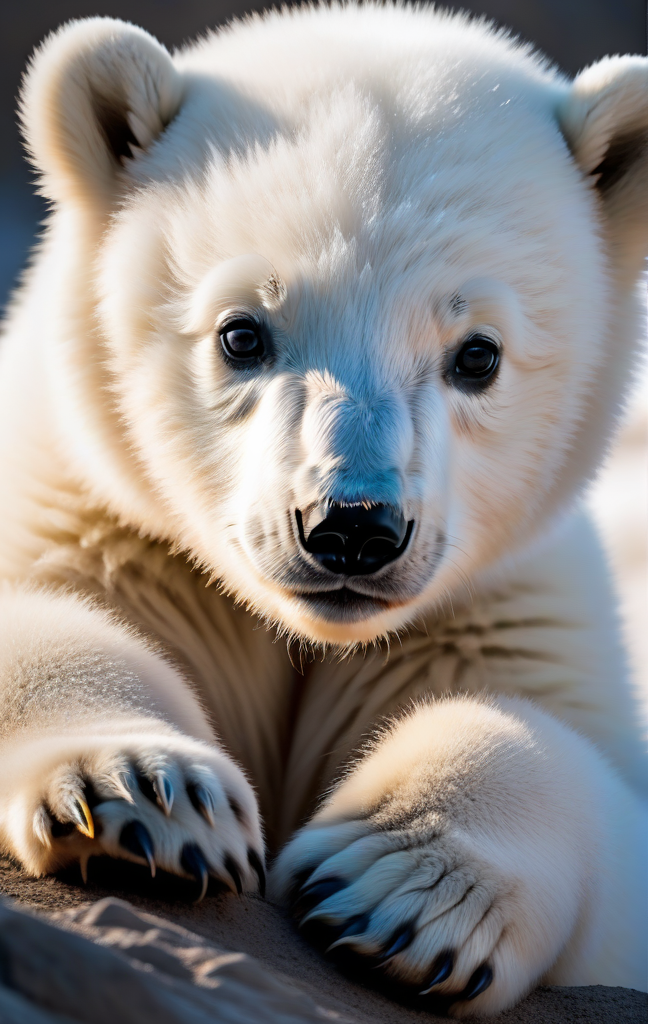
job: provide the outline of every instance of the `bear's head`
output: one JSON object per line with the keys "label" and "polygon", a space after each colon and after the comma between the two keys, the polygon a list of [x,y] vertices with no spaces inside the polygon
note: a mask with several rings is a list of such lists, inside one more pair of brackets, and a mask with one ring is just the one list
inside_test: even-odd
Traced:
{"label": "bear's head", "polygon": [[302,637],[344,645],[368,642],[495,577],[507,559],[520,556],[568,507],[600,461],[632,362],[637,323],[635,295],[648,235],[648,62],[640,57],[608,58],[569,82],[531,53],[485,27],[459,18],[406,9],[344,7],[278,14],[236,25],[173,56],[142,30],[106,18],[73,23],[43,44],[27,77],[21,104],[26,138],[45,193],[56,206],[48,242],[60,265],[53,323],[71,457],[91,491],[125,522],[180,547],[252,609]]}

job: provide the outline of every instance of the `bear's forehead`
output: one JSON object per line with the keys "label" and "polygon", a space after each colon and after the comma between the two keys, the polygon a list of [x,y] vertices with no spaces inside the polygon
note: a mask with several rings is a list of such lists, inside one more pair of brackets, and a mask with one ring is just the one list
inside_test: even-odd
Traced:
{"label": "bear's forehead", "polygon": [[175,55],[178,68],[224,84],[263,107],[297,123],[313,96],[321,96],[345,83],[354,82],[359,89],[380,97],[384,105],[408,109],[416,118],[437,110],[463,109],[475,99],[482,107],[489,92],[493,92],[493,105],[524,95],[530,103],[546,104],[548,91],[560,81],[541,56],[503,34],[487,33],[479,23],[456,15],[445,16],[438,11],[398,7],[381,9],[379,19],[371,9],[301,8],[294,17],[287,11],[267,13],[263,18],[238,22]]}
{"label": "bear's forehead", "polygon": [[162,185],[158,199],[153,188],[151,203],[164,221],[170,249],[178,261],[199,259],[201,250],[208,261],[259,251],[286,275],[290,264],[316,263],[324,275],[344,265],[383,267],[388,275],[426,259],[491,261],[500,250],[509,265],[510,238],[524,237],[525,258],[557,261],[563,209],[582,189],[555,126],[548,119],[530,118],[528,110],[507,108],[486,118],[473,111],[437,126],[394,123],[377,100],[348,87],[317,102],[298,130],[275,132],[271,138],[230,149],[212,149],[204,164],[171,186]]}
{"label": "bear's forehead", "polygon": [[333,316],[379,289],[383,307],[402,290],[448,296],[468,278],[490,274],[524,295],[530,315],[551,319],[553,307],[565,307],[564,281],[574,277],[572,235],[593,236],[592,205],[552,115],[552,83],[541,66],[500,39],[494,58],[457,35],[445,46],[441,39],[404,59],[412,40],[387,50],[380,75],[364,73],[362,58],[327,62],[325,54],[306,71],[300,39],[263,37],[267,51],[257,51],[250,25],[178,57],[179,66],[194,75],[185,105],[159,145],[159,176],[154,162],[147,162],[147,179],[130,204],[163,234],[176,279],[195,287],[217,263],[251,252],[264,256],[288,285],[295,282],[326,297]]}
{"label": "bear's forehead", "polygon": [[215,180],[220,170],[245,178],[247,169],[262,165],[266,187],[281,199],[281,179],[290,183],[290,192],[319,190],[327,182],[356,200],[369,200],[377,183],[383,187],[383,198],[393,201],[429,186],[433,175],[459,167],[475,169],[471,186],[478,189],[484,161],[507,160],[533,174],[534,165],[565,151],[546,91],[526,88],[509,75],[507,80],[494,69],[476,69],[468,76],[455,66],[442,75],[427,68],[412,81],[364,80],[361,76],[340,74],[319,83],[298,100],[289,87],[276,97],[270,81],[264,102],[247,87],[206,76],[189,99],[171,133],[174,149],[185,148],[181,168],[183,175],[191,165],[202,174],[209,163]]}
{"label": "bear's forehead", "polygon": [[362,11],[327,12],[316,11],[238,24],[175,56],[181,71],[190,73],[191,84],[169,148],[182,155],[179,175],[185,179],[188,167],[207,186],[194,191],[191,201],[215,208],[230,205],[239,217],[242,209],[269,225],[275,212],[285,222],[298,221],[300,233],[339,228],[347,235],[359,221],[366,227],[399,209],[403,228],[409,204],[412,226],[429,212],[434,217],[441,207],[472,205],[512,207],[514,197],[530,187],[542,194],[548,165],[567,156],[551,111],[558,94],[558,81],[537,59],[502,36],[485,39],[482,27],[464,21],[402,10],[382,11],[379,25]]}

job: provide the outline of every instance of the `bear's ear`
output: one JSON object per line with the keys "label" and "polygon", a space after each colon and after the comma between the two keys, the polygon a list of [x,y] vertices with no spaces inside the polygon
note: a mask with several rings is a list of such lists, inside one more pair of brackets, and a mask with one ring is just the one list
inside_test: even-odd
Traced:
{"label": "bear's ear", "polygon": [[576,160],[586,175],[590,176],[602,203],[613,260],[621,272],[636,274],[641,268],[648,251],[648,58],[636,56],[607,57],[578,75],[559,107],[558,116],[562,131]]}
{"label": "bear's ear", "polygon": [[20,101],[20,111],[24,135],[30,155],[41,176],[41,189],[48,198],[58,201],[111,202],[119,182],[123,161],[147,148],[159,136],[179,109],[182,93],[182,81],[166,49],[146,32],[122,21],[105,18],[93,18],[67,24],[47,39],[36,52],[24,80]]}

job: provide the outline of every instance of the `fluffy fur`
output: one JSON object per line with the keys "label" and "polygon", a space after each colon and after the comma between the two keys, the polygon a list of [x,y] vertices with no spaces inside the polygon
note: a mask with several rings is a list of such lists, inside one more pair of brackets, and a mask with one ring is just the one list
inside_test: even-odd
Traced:
{"label": "fluffy fur", "polygon": [[[608,58],[568,82],[537,56],[481,23],[412,7],[335,6],[276,13],[238,23],[172,55],[140,29],[104,18],[71,23],[42,44],[26,76],[20,105],[27,145],[52,208],[42,241],[9,316],[0,362],[0,735],[0,832],[4,847],[36,875],[101,852],[142,861],[122,829],[137,820],[147,828],[156,864],[183,875],[196,874],[196,846],[206,868],[235,887],[260,885],[261,817],[276,860],[272,892],[288,900],[305,883],[310,915],[362,958],[384,956],[387,975],[445,998],[455,1015],[497,1012],[538,982],[644,986],[642,819],[646,767],[605,565],[577,498],[603,457],[631,372],[640,330],[637,283],[648,247],[648,61],[638,57]],[[341,583],[301,549],[294,510],[319,510],[329,502],[396,506],[415,527],[405,553],[378,573],[347,581],[357,603],[341,609],[316,596]],[[236,370],[223,359],[217,333],[231,315],[257,318],[271,339],[269,360],[250,370]],[[477,330],[499,347],[500,365],[492,386],[476,394],[455,386],[448,368],[459,346]]]}

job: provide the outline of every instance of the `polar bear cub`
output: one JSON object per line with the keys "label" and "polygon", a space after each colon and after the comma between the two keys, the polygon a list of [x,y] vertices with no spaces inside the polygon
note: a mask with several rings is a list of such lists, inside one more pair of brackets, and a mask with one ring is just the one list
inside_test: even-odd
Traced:
{"label": "polar bear cub", "polygon": [[289,903],[312,940],[456,1015],[497,1013],[538,983],[645,986],[644,756],[605,565],[578,498],[602,458],[637,357],[638,283],[648,248],[648,62],[642,57],[609,57],[569,82],[532,52],[479,22],[407,6],[336,5],[249,18],[171,55],[144,31],[108,18],[73,22],[45,41],[28,70],[20,102],[26,142],[52,213],[8,319],[0,363],[0,723],[0,835],[3,848],[36,876],[102,854],[192,878],[201,897],[212,875],[237,891],[265,888],[264,841],[273,855],[272,897]]}

